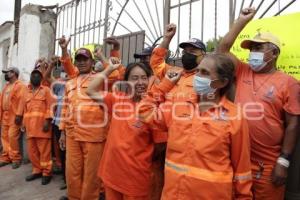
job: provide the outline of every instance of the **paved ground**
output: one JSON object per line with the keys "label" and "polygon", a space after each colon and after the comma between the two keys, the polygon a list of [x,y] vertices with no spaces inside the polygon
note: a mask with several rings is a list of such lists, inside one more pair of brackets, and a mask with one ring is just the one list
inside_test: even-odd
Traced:
{"label": "paved ground", "polygon": [[61,191],[59,188],[62,183],[62,179],[60,175],[55,175],[52,180],[51,183],[45,186],[41,185],[41,179],[38,179],[31,182],[26,182],[25,177],[31,173],[31,164],[22,165],[19,169],[12,170],[10,165],[0,168],[0,200],[58,200],[60,196],[65,195],[66,190]]}

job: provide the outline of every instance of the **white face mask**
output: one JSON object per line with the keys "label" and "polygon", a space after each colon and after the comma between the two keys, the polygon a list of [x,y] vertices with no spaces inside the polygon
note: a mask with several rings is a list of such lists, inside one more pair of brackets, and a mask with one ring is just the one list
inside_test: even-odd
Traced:
{"label": "white face mask", "polygon": [[268,63],[264,61],[264,53],[260,52],[250,52],[249,57],[249,64],[251,68],[253,71],[257,72],[261,71],[266,65]]}
{"label": "white face mask", "polygon": [[194,89],[197,94],[202,95],[212,94],[217,90],[213,88],[212,89],[211,84],[212,80],[208,78],[196,76],[194,76],[194,80],[193,85]]}

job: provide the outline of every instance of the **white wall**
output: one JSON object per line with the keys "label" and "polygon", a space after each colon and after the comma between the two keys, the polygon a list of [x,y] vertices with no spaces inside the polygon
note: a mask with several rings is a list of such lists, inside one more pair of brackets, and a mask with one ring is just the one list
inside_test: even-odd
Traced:
{"label": "white wall", "polygon": [[35,61],[39,58],[40,35],[41,31],[41,26],[39,16],[25,13],[21,16],[20,23],[19,33],[18,44],[17,65],[20,70],[21,75],[20,78],[21,79],[25,81],[29,81],[29,76],[28,76],[32,70],[33,70]]}
{"label": "white wall", "polygon": [[[11,33],[12,34],[13,27],[12,23],[6,23],[1,26],[0,27],[0,70],[4,69],[8,67],[9,60],[8,58],[10,43],[12,37]],[[5,84],[4,77],[1,71],[0,72],[0,88],[1,90],[4,84]]]}

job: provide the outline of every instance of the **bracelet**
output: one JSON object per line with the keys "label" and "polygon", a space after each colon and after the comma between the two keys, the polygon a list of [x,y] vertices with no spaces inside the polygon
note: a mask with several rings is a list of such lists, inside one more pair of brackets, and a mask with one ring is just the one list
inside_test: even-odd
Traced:
{"label": "bracelet", "polygon": [[287,168],[289,167],[290,163],[290,161],[282,157],[280,157],[277,159],[277,163]]}
{"label": "bracelet", "polygon": [[287,159],[289,161],[291,161],[291,154],[287,154],[282,152],[279,157],[281,157]]}

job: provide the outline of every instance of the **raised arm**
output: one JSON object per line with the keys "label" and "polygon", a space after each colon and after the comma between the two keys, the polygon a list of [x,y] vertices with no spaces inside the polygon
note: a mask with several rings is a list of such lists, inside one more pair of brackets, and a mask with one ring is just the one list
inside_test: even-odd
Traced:
{"label": "raised arm", "polygon": [[61,48],[62,52],[61,62],[64,68],[64,70],[68,75],[71,79],[77,76],[79,73],[78,69],[74,66],[71,60],[71,58],[68,52],[67,48],[70,41],[70,39],[66,40],[66,39],[63,35],[63,37],[59,39],[59,44]]}
{"label": "raised arm", "polygon": [[120,65],[120,60],[117,58],[110,58],[109,61],[109,66],[103,71],[95,76],[95,77],[90,83],[86,91],[86,94],[91,97],[90,98],[99,103],[103,103],[104,101],[105,96],[100,93],[101,89],[102,87],[103,89],[103,84],[104,82],[114,70],[118,69]]}
{"label": "raised arm", "polygon": [[217,53],[219,53],[228,54],[237,65],[238,60],[235,55],[231,54],[230,51],[230,50],[234,43],[236,39],[240,33],[244,28],[253,18],[255,14],[256,10],[253,8],[247,8],[243,9],[238,18],[233,24],[230,29],[228,33],[224,36],[217,48]]}
{"label": "raised arm", "polygon": [[165,121],[165,124],[168,124],[169,118],[169,114],[171,114],[166,112],[170,111],[169,107],[173,105],[170,104],[166,104],[164,103],[166,98],[165,97],[171,90],[175,85],[180,78],[181,76],[182,71],[177,71],[169,70],[165,76],[165,77],[157,86],[155,83],[147,93],[146,97],[141,101],[138,111],[139,117],[141,121],[151,126],[156,125],[157,123],[161,124],[160,120],[161,121]]}
{"label": "raised arm", "polygon": [[170,68],[170,64],[169,66],[165,61],[165,58],[168,52],[169,46],[169,45],[172,39],[176,32],[176,25],[174,24],[170,24],[166,26],[165,31],[162,42],[159,46],[159,47],[154,49],[150,60],[150,65],[155,75],[156,76],[161,80],[163,79],[166,73]]}

